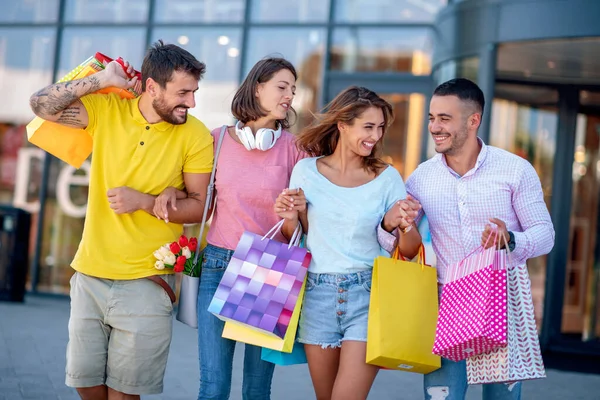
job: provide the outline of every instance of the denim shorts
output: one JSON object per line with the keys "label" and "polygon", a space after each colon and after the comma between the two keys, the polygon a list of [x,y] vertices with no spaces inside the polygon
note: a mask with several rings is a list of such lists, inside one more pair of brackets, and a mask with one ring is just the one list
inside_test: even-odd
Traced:
{"label": "denim shorts", "polygon": [[371,270],[348,274],[322,274],[308,273],[304,299],[300,316],[298,341],[305,344],[319,345],[323,348],[334,347],[341,347],[342,342],[348,340],[366,342],[367,338],[368,317],[371,286]]}

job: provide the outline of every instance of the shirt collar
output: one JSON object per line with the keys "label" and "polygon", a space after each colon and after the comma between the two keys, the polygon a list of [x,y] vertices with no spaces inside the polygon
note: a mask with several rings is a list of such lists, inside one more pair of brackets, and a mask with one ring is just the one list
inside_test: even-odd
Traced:
{"label": "shirt collar", "polygon": [[132,101],[132,115],[134,120],[138,123],[142,125],[153,126],[151,127],[160,131],[165,131],[173,127],[173,124],[165,121],[162,121],[154,124],[150,124],[144,117],[141,112],[139,108],[139,103],[142,96],[139,96]]}
{"label": "shirt collar", "polygon": [[[487,145],[483,141],[481,138],[477,137],[478,143],[480,144],[481,148],[474,167],[463,176],[471,175],[477,171],[485,161],[487,157],[488,153]],[[461,177],[453,170],[448,165],[444,154],[437,154],[436,156],[448,170],[452,174],[457,177]]]}

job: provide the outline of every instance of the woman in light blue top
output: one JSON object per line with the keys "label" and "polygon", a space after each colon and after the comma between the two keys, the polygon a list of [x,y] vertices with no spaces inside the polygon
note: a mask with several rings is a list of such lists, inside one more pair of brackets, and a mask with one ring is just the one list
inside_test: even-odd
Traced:
{"label": "woman in light blue top", "polygon": [[337,96],[311,126],[300,134],[297,140],[299,147],[313,157],[299,161],[294,168],[290,181],[290,187],[279,196],[274,209],[285,221],[282,231],[288,238],[300,221],[307,236],[307,247],[312,253],[299,327],[298,342],[304,342],[311,376],[317,399],[366,399],[379,368],[366,363],[367,324],[373,262],[376,257],[384,253],[377,240],[377,228],[385,214],[388,225],[402,228],[398,247],[403,255],[410,258],[415,256],[421,243],[421,238],[417,229],[411,229],[415,215],[402,209],[407,194],[400,173],[379,158],[382,137],[393,119],[392,107],[374,92],[362,87],[350,87]]}

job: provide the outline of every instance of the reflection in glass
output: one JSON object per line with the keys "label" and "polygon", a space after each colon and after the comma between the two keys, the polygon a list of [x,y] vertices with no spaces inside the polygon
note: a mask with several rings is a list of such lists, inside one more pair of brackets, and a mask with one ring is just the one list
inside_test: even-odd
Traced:
{"label": "reflection in glass", "polygon": [[331,69],[347,72],[361,71],[378,72],[402,72],[417,75],[429,75],[431,71],[432,38],[430,30],[426,28],[373,28],[345,27],[335,29],[332,40],[331,59]]}
{"label": "reflection in glass", "polygon": [[405,180],[408,178],[420,162],[423,124],[425,107],[425,96],[421,94],[379,94],[392,105],[394,113],[394,120],[383,140],[383,160],[392,165],[397,169]]}
{"label": "reflection in glass", "polygon": [[4,96],[0,113],[0,122],[27,123],[34,117],[28,106],[31,94],[52,82],[52,70],[55,46],[55,30],[48,28],[0,28],[0,92]]}
{"label": "reflection in glass", "polygon": [[[0,109],[0,202],[24,209],[32,214],[30,236],[32,244],[36,236],[39,211],[39,200],[44,152],[28,143],[26,134],[25,125],[31,121],[33,114],[29,107],[29,98],[31,94],[52,83],[52,72],[55,44],[55,29],[33,28],[20,28],[0,29],[0,92],[4,98]],[[34,246],[31,244],[29,257],[30,265],[33,261]]]}
{"label": "reflection in glass", "polygon": [[15,23],[27,22],[44,23],[54,22],[58,20],[59,0],[0,0],[0,23],[4,23],[8,22]]}
{"label": "reflection in glass", "polygon": [[252,0],[251,18],[253,21],[268,22],[324,22],[328,20],[329,8],[329,0]]}
{"label": "reflection in glass", "polygon": [[171,0],[156,0],[154,16],[154,20],[158,22],[173,22],[177,23],[194,22],[220,22],[231,23],[242,22],[244,18],[245,6],[246,0],[179,0],[175,1]]}
{"label": "reflection in glass", "polygon": [[65,20],[72,22],[145,22],[148,18],[148,0],[129,0],[125,1],[119,0],[67,0],[65,12]]}
{"label": "reflection in glass", "polygon": [[140,69],[144,54],[145,32],[145,28],[95,28],[87,27],[85,28],[65,28],[63,35],[63,42],[60,53],[60,64],[59,78],[63,76],[82,62],[97,52],[100,52],[114,59],[118,57],[122,57],[131,63],[135,69]]}
{"label": "reflection in glass", "polygon": [[[494,99],[492,106],[492,112],[490,138],[490,144],[509,151],[529,161],[537,172],[541,182],[546,204],[550,210],[553,181],[554,156],[556,151],[557,124],[558,120],[556,108],[536,108],[508,100]],[[545,284],[547,257],[541,256],[527,261],[528,270],[530,277],[537,326],[539,330],[543,317],[543,302],[545,294]],[[517,91],[522,88],[514,87]]]}
{"label": "reflection in glass", "polygon": [[247,52],[244,68],[246,74],[256,62],[267,56],[277,56],[286,58],[294,65],[298,73],[297,90],[293,105],[298,114],[298,121],[291,127],[291,132],[297,132],[312,122],[311,111],[316,111],[318,102],[318,95],[321,85],[321,67],[324,53],[325,29],[315,28],[255,28],[250,30]]}
{"label": "reflection in glass", "polygon": [[420,0],[416,1],[412,0],[336,0],[335,9],[335,22],[366,22],[381,23],[404,22],[432,22],[434,19],[439,9],[446,5],[447,0]]}
{"label": "reflection in glass", "polygon": [[562,313],[562,333],[573,334],[585,341],[600,338],[600,332],[597,322],[600,310],[599,298],[600,276],[596,270],[595,250],[597,245],[598,235],[598,214],[600,202],[600,110],[590,113],[578,114],[575,136],[575,150],[572,171],[573,186],[568,255],[566,268],[564,302]]}
{"label": "reflection in glass", "polygon": [[153,40],[162,39],[167,43],[177,44],[190,52],[207,66],[206,73],[200,83],[198,92],[196,94],[196,107],[189,112],[198,118],[210,129],[232,122],[231,107],[231,102],[238,85],[240,63],[239,58],[239,51],[241,44],[241,29],[214,27],[212,28],[158,28],[153,31]]}
{"label": "reflection in glass", "polygon": [[79,245],[82,236],[89,185],[89,161],[85,161],[81,168],[77,170],[57,159],[53,159],[51,163],[48,185],[48,194],[45,207],[43,226],[43,238],[41,247],[38,289],[41,291],[68,294],[69,286],[69,280],[73,273],[70,265]]}

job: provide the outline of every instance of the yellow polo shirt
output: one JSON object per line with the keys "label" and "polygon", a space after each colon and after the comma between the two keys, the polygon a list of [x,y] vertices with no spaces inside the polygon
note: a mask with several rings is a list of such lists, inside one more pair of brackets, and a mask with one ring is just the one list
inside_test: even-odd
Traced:
{"label": "yellow polo shirt", "polygon": [[86,130],[93,138],[93,148],[87,210],[82,239],[72,264],[73,268],[82,273],[100,278],[124,280],[141,278],[159,273],[172,273],[172,270],[155,270],[153,252],[166,243],[176,240],[183,231],[182,224],[167,223],[141,210],[130,214],[116,214],[109,206],[107,191],[112,188],[127,186],[146,194],[158,195],[168,186],[184,189],[183,173],[210,173],[213,165],[213,139],[209,131],[202,122],[189,114],[186,124],[174,125],[164,122],[149,124],[138,109],[139,98],[134,100],[122,99],[116,94],[93,94],[81,98],[89,116],[89,123]]}

